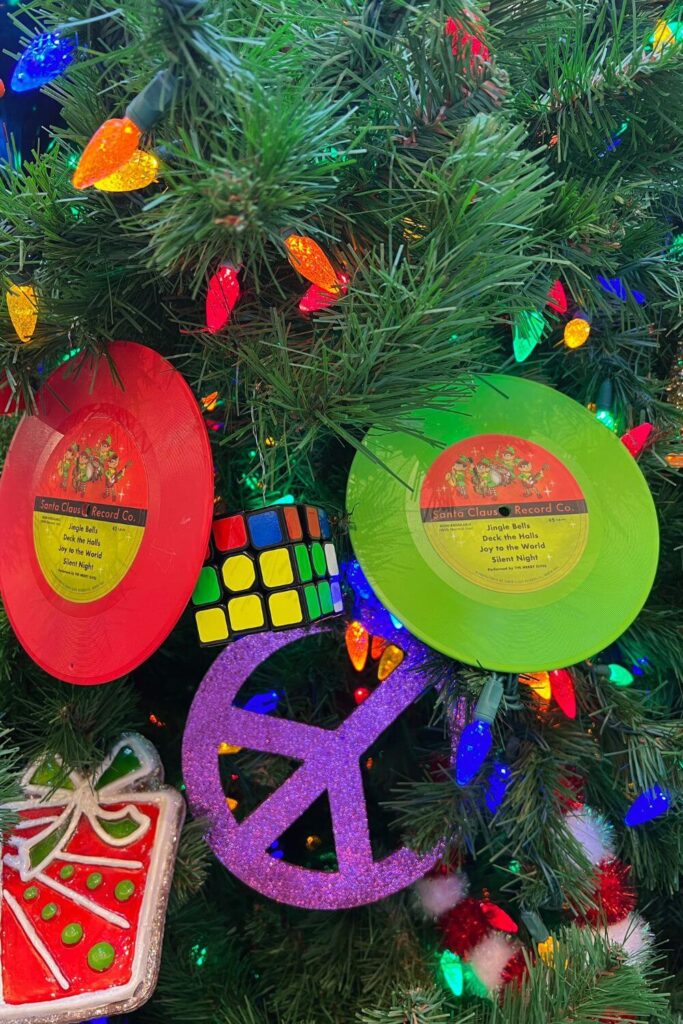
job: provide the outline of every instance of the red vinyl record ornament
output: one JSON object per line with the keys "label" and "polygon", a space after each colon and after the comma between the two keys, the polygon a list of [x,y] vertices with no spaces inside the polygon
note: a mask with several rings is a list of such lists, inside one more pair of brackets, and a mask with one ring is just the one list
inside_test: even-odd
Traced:
{"label": "red vinyl record ornament", "polygon": [[9,619],[22,645],[34,660],[51,675],[71,683],[89,685],[111,681],[134,669],[157,649],[171,631],[189,601],[205,557],[213,510],[213,469],[207,433],[197,401],[181,375],[155,351],[136,343],[119,341],[108,348],[116,372],[102,360],[89,360],[76,369],[71,361],[52,373],[38,397],[38,415],[26,416],[17,427],[0,481],[0,534],[3,539],[3,556],[0,560],[0,590]]}

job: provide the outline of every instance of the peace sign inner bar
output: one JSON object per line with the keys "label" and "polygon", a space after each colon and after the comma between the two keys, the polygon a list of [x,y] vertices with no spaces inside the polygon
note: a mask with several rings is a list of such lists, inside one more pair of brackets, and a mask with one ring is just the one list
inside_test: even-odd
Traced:
{"label": "peace sign inner bar", "polygon": [[218,516],[214,519],[210,547],[192,598],[199,641],[202,646],[219,646],[248,633],[274,629],[287,629],[343,612],[338,563],[327,514],[321,509],[306,505],[276,505],[250,512]]}

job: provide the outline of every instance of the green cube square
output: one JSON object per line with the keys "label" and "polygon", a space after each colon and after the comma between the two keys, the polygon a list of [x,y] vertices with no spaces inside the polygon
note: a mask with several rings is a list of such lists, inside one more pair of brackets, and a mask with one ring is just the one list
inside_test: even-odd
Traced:
{"label": "green cube square", "polygon": [[192,597],[192,603],[198,606],[216,603],[221,597],[221,588],[215,568],[211,566],[205,566],[202,569],[194,591]]}
{"label": "green cube square", "polygon": [[311,581],[313,577],[313,572],[309,555],[307,548],[304,544],[296,544],[295,551],[296,562],[300,580],[304,583]]}
{"label": "green cube square", "polygon": [[321,608],[320,603],[315,585],[309,585],[304,588],[304,592],[309,619],[314,620],[320,617],[321,613]]}
{"label": "green cube square", "polygon": [[334,609],[330,585],[328,581],[321,581],[318,585],[318,592],[322,613],[325,615],[331,614]]}
{"label": "green cube square", "polygon": [[318,576],[325,576],[327,573],[327,564],[323,547],[320,543],[315,542],[311,546],[311,556],[315,573]]}

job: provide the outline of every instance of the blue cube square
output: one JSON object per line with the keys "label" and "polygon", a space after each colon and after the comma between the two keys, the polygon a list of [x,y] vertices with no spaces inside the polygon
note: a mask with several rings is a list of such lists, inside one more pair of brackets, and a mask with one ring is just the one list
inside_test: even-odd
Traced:
{"label": "blue cube square", "polygon": [[273,509],[249,514],[247,523],[252,545],[258,549],[274,546],[282,542],[283,538],[283,531],[278,512]]}

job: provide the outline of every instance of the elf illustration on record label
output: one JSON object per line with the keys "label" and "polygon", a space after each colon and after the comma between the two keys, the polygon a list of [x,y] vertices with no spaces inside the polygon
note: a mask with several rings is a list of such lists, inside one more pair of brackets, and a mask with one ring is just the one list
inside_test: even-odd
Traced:
{"label": "elf illustration on record label", "polygon": [[[482,457],[480,452],[473,448],[472,455],[460,454],[443,479],[462,497],[468,497],[468,484],[478,496],[497,498],[499,489],[513,487],[510,497],[519,497],[519,488],[513,485],[521,484],[523,497],[542,497],[542,493],[536,487],[550,467],[546,462],[534,471],[533,457],[526,454],[518,456],[514,446],[508,445],[503,448],[498,447],[492,457]],[[546,498],[552,493],[546,488]]]}
{"label": "elf illustration on record label", "polygon": [[[88,495],[113,502],[117,502],[117,484],[125,475],[128,469],[134,465],[134,460],[130,459],[120,468],[120,454],[112,449],[112,436],[110,434],[97,441],[92,448],[88,445],[81,449],[81,445],[75,441],[69,444],[66,450],[57,463],[56,471],[62,491],[68,491],[71,483],[71,491],[82,496]],[[98,488],[96,492],[89,492],[89,485],[97,483],[104,480],[103,490]]]}

